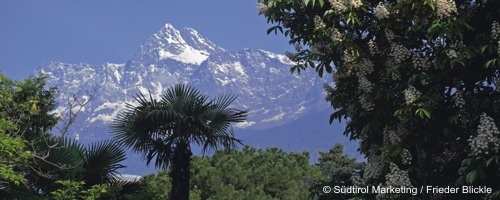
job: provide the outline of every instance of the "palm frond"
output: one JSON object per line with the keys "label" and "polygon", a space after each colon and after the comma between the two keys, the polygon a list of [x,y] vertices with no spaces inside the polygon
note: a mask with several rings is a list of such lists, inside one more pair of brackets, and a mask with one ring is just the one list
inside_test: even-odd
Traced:
{"label": "palm frond", "polygon": [[39,164],[40,170],[46,173],[54,173],[64,177],[66,173],[75,172],[81,170],[81,163],[82,165],[80,154],[84,151],[84,147],[76,140],[72,138],[65,137],[63,138],[53,138],[48,140],[48,146],[55,146],[52,148],[47,148],[47,156],[45,156],[41,159],[37,159]]}
{"label": "palm frond", "polygon": [[209,149],[218,149],[224,147],[232,148],[242,141],[235,138],[231,123],[238,122],[244,122],[249,111],[245,111],[229,108],[230,104],[234,102],[237,96],[232,95],[223,95],[211,100],[194,88],[187,85],[177,84],[166,92],[159,101],[154,100],[150,94],[148,99],[142,94],[138,94],[135,98],[137,105],[128,104],[125,110],[119,113],[117,117],[111,125],[111,131],[114,135],[114,138],[128,147],[132,147],[133,151],[141,153],[145,159],[148,165],[155,159],[155,167],[165,168],[170,164],[174,151],[175,146],[182,143],[193,142],[199,145],[203,146],[203,152]]}
{"label": "palm frond", "polygon": [[125,152],[122,147],[118,144],[110,140],[106,140],[108,141],[103,141],[90,145],[86,152],[85,151],[83,159],[84,161],[83,168],[85,169],[85,173],[84,177],[86,184],[91,185],[96,184],[100,184],[110,182],[116,180],[119,174],[117,170],[126,167],[119,163],[126,159]]}
{"label": "palm frond", "polygon": [[230,108],[229,107],[234,101],[238,96],[232,95],[227,94],[225,95],[221,95],[211,102],[211,108],[207,125],[207,130],[203,131],[199,138],[197,138],[196,143],[203,146],[202,151],[204,155],[208,150],[214,149],[215,150],[223,148],[232,148],[236,147],[236,144],[242,144],[241,140],[236,139],[234,136],[234,131],[232,127],[231,123],[242,122],[246,119],[248,111],[244,111]]}

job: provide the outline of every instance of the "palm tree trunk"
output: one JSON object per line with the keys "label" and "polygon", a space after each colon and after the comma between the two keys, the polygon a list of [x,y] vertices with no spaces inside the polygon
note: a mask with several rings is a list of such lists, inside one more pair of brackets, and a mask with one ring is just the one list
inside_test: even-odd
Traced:
{"label": "palm tree trunk", "polygon": [[170,200],[189,200],[189,195],[190,181],[189,183],[190,175],[190,164],[192,152],[187,141],[181,141],[176,144],[174,151],[174,154],[172,158],[171,165],[172,168],[170,172],[170,176],[172,180],[172,186],[170,194]]}

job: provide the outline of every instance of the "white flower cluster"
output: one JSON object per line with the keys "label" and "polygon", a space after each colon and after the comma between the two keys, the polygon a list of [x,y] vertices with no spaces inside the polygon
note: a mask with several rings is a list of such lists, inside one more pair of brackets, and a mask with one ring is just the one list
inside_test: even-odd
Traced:
{"label": "white flower cluster", "polygon": [[[344,52],[345,54],[344,58],[346,58],[346,62],[350,66],[348,73],[351,74],[353,70],[356,70],[356,75],[358,79],[359,86],[365,93],[369,93],[371,92],[373,88],[373,84],[366,78],[366,76],[374,71],[374,65],[370,60],[365,58],[363,59],[358,63],[355,62],[355,54],[354,52],[348,53]],[[365,95],[362,95],[359,100],[360,104],[361,104],[363,109],[367,111],[372,111],[374,107],[374,103],[371,100],[371,98]]]}
{"label": "white flower cluster", "polygon": [[395,35],[391,30],[387,29],[385,29],[385,35],[388,41],[392,41],[395,37]]}
{"label": "white flower cluster", "polygon": [[341,42],[343,39],[342,33],[340,33],[340,31],[338,29],[334,28],[332,29],[331,38],[333,42]]}
{"label": "white flower cluster", "polygon": [[462,150],[455,149],[449,150],[451,149],[445,149],[441,155],[440,156],[442,157],[443,163],[448,163],[453,160],[457,158],[459,156],[459,152]]}
{"label": "white flower cluster", "polygon": [[359,57],[359,53],[355,51],[350,51],[344,50],[343,54],[345,62],[348,63],[352,63]]}
{"label": "white flower cluster", "polygon": [[345,50],[343,53],[344,62],[344,66],[346,69],[346,74],[349,76],[353,75],[356,67],[356,63],[355,62],[358,56],[359,56],[357,52],[353,51],[349,51]]}
{"label": "white flower cluster", "polygon": [[268,8],[269,7],[265,4],[261,2],[260,1],[257,5],[257,9],[258,9],[260,14],[265,14],[267,12]]}
{"label": "white flower cluster", "polygon": [[351,180],[354,186],[365,186],[365,180],[357,173],[353,173],[351,176]]}
{"label": "white flower cluster", "polygon": [[492,151],[493,153],[497,153],[500,149],[500,133],[497,127],[494,122],[493,118],[490,117],[484,113],[480,117],[480,123],[477,132],[478,134],[474,137],[471,136],[468,141],[471,147],[472,151],[475,155],[488,154]]}
{"label": "white flower cluster", "polygon": [[[491,32],[491,37],[493,40],[497,40],[497,53],[500,57],[500,23],[499,25],[498,21],[493,21],[491,27],[492,25]],[[498,90],[498,87],[497,88]]]}
{"label": "white flower cluster", "polygon": [[412,185],[408,175],[407,171],[406,171],[399,169],[397,165],[393,163],[391,163],[390,166],[390,173],[386,174],[385,179],[386,177],[386,184],[387,186],[400,187],[404,186],[409,187],[413,186]]}
{"label": "white flower cluster", "polygon": [[455,93],[454,100],[455,106],[461,108],[463,108],[464,107],[466,102],[465,101],[463,97],[462,92],[459,90],[458,89]]}
{"label": "white flower cluster", "polygon": [[405,60],[405,59],[410,58],[411,54],[412,54],[410,50],[399,44],[392,44],[391,47],[391,54],[393,55],[395,63],[398,64]]}
{"label": "white flower cluster", "polygon": [[384,19],[389,18],[389,14],[390,14],[385,5],[380,2],[377,6],[374,13],[375,17],[380,20]]}
{"label": "white flower cluster", "polygon": [[316,15],[314,18],[314,20],[315,28],[319,29],[323,29],[326,28],[326,24],[325,24],[320,16]]}
{"label": "white flower cluster", "polygon": [[500,25],[497,21],[493,21],[492,25],[491,36],[493,40],[499,40],[500,38]]}
{"label": "white flower cluster", "polygon": [[407,165],[411,164],[412,158],[412,156],[409,150],[405,149],[403,149],[403,153],[402,162],[403,164]]}
{"label": "white flower cluster", "polygon": [[450,15],[457,12],[457,8],[454,0],[434,0],[437,10],[437,16],[442,19],[445,18],[452,16]]}
{"label": "white flower cluster", "polygon": [[319,43],[315,43],[311,45],[311,53],[317,54],[321,54],[325,52],[323,50],[325,49],[326,45],[324,42],[317,42]]}
{"label": "white flower cluster", "polygon": [[359,85],[359,86],[363,91],[367,93],[371,92],[373,88],[373,84],[365,77],[364,76],[358,79]]}
{"label": "white flower cluster", "polygon": [[376,179],[380,176],[382,171],[383,165],[377,161],[374,161],[370,162],[370,160],[366,166],[365,165],[363,177],[366,180],[372,179]]}
{"label": "white flower cluster", "polygon": [[368,111],[372,111],[375,105],[374,104],[370,99],[371,98],[365,95],[361,95],[361,97],[359,99],[361,105],[364,110]]}
{"label": "white flower cluster", "polygon": [[379,53],[378,48],[373,40],[370,40],[368,43],[369,50],[371,55],[374,55],[378,53],[378,51]]}
{"label": "white flower cluster", "polygon": [[497,53],[500,57],[500,25],[497,21],[493,21],[492,25],[491,36],[493,40],[498,40],[497,43],[498,44],[497,47]]}
{"label": "white flower cluster", "polygon": [[339,14],[343,12],[344,11],[346,7],[345,8],[344,0],[329,0],[330,3],[332,7],[335,12],[335,13]]}
{"label": "white flower cluster", "polygon": [[447,56],[451,59],[457,59],[458,57],[458,56],[455,50],[454,49],[450,49],[452,50],[449,50],[446,52]]}
{"label": "white flower cluster", "polygon": [[362,59],[358,66],[358,70],[356,74],[359,78],[360,78],[372,73],[374,70],[374,65],[372,61],[366,58]]}
{"label": "white flower cluster", "polygon": [[339,14],[343,12],[347,7],[348,6],[355,7],[353,8],[358,8],[362,6],[363,4],[361,0],[329,0],[330,3],[335,13]]}
{"label": "white flower cluster", "polygon": [[386,126],[385,128],[384,126],[383,139],[384,144],[395,145],[393,144],[398,144],[401,142],[401,138],[399,136],[397,131],[393,129],[394,128],[390,126]]}
{"label": "white flower cluster", "polygon": [[361,0],[349,0],[349,5],[355,8],[358,8],[362,6],[363,4]]}
{"label": "white flower cluster", "polygon": [[414,87],[410,85],[408,88],[409,89],[404,90],[404,95],[406,103],[408,106],[412,104],[420,97],[421,93]]}
{"label": "white flower cluster", "polygon": [[401,79],[401,76],[399,72],[397,71],[395,71],[391,73],[391,76],[392,80],[397,81]]}
{"label": "white flower cluster", "polygon": [[418,53],[414,53],[413,56],[413,65],[415,69],[420,70],[425,70],[429,69],[430,65],[430,63],[427,58],[425,58],[421,57]]}

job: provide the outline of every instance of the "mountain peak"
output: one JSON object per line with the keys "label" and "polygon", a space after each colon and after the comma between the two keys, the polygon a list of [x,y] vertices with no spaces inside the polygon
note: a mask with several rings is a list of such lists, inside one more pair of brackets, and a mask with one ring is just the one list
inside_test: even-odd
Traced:
{"label": "mountain peak", "polygon": [[172,24],[168,23],[166,23],[163,27],[163,29],[174,29],[175,31],[175,28]]}
{"label": "mountain peak", "polygon": [[213,43],[199,34],[196,30],[189,28],[184,28],[180,30],[176,29],[172,24],[166,23],[160,30],[144,41],[140,47],[138,52],[133,60],[137,63],[153,63],[162,60],[172,60],[183,63],[193,65],[198,65],[208,58],[211,52],[224,51],[224,49],[218,47]]}

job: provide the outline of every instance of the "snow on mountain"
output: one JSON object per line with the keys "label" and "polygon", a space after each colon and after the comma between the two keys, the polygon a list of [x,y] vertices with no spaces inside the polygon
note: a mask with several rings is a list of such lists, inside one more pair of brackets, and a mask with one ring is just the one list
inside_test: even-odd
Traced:
{"label": "snow on mountain", "polygon": [[188,28],[177,30],[171,24],[167,24],[162,28],[144,41],[133,58],[125,64],[106,63],[101,65],[79,64],[71,64],[56,62],[47,63],[38,70],[48,76],[48,86],[57,86],[61,91],[58,101],[60,106],[56,111],[62,113],[66,109],[67,97],[74,94],[78,97],[95,95],[93,100],[87,104],[70,131],[70,135],[78,135],[82,141],[93,141],[110,137],[108,125],[127,104],[134,102],[134,96],[139,93],[150,94],[155,98],[159,98],[171,86],[178,83],[188,83],[208,95],[213,97],[225,93],[230,93],[238,96],[233,106],[240,109],[246,109],[250,111],[247,121],[235,125],[237,128],[255,130],[278,126],[328,107],[323,98],[322,91],[323,80],[319,79],[313,71],[306,71],[300,75],[290,74],[289,69],[293,64],[286,56],[262,50],[246,49],[235,51],[228,51],[218,46],[202,36],[195,30]]}
{"label": "snow on mountain", "polygon": [[245,49],[243,50],[230,52],[226,51],[217,52],[210,55],[208,59],[200,65],[199,70],[194,73],[190,81],[191,84],[208,94],[233,93],[239,97],[235,102],[234,106],[240,108],[249,109],[250,113],[247,122],[239,125],[241,127],[250,127],[263,128],[275,126],[283,124],[298,117],[304,112],[312,112],[325,105],[321,95],[323,82],[314,74],[308,73],[301,74],[300,76],[290,74],[289,69],[291,65],[290,61],[284,59],[279,55],[260,50]]}
{"label": "snow on mountain", "polygon": [[[309,129],[299,128],[283,129],[284,132],[267,139],[262,139],[262,135],[267,135],[269,131],[280,132],[282,124],[293,123],[282,127],[308,126],[312,123],[317,123],[318,114],[328,112],[329,107],[324,99],[323,88],[324,81],[317,76],[313,70],[306,70],[299,75],[291,74],[289,70],[293,63],[283,55],[262,50],[248,49],[233,51],[225,50],[207,39],[193,29],[187,28],[177,30],[168,23],[156,33],[149,37],[141,44],[133,58],[126,63],[121,64],[105,63],[101,65],[75,64],[52,62],[42,66],[38,71],[48,76],[47,82],[48,86],[57,86],[61,92],[58,98],[59,106],[55,112],[62,114],[67,112],[68,97],[72,95],[81,98],[94,97],[83,109],[67,134],[81,140],[84,144],[110,138],[109,123],[125,108],[127,103],[134,103],[134,98],[138,93],[151,94],[153,98],[160,98],[173,84],[184,83],[192,85],[203,93],[213,97],[229,93],[239,96],[231,106],[240,109],[249,109],[249,116],[245,122],[235,124],[235,128],[242,138],[257,147],[271,145],[291,149],[280,145],[280,138],[285,137],[299,141],[302,145],[307,143],[303,138],[311,138],[314,142],[321,141],[319,148],[325,152],[341,139],[324,139],[331,137],[327,123],[327,116],[320,126]],[[127,161],[129,166],[140,165],[134,161]],[[282,141],[282,144],[290,145],[290,142]],[[316,150],[312,155],[318,155]],[[303,121],[310,119],[315,121]]]}
{"label": "snow on mountain", "polygon": [[180,30],[175,29],[171,24],[166,24],[162,29],[145,40],[139,48],[139,50],[132,60],[145,65],[163,60],[171,59],[172,60],[191,65],[198,65],[205,60],[206,60],[210,53],[223,50],[210,41],[206,39],[193,29],[187,28]]}

